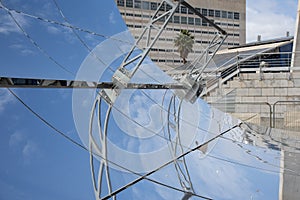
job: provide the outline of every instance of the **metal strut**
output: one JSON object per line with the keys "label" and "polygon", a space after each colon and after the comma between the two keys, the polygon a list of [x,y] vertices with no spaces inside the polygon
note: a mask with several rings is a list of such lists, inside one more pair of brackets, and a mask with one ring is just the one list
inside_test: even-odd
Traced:
{"label": "metal strut", "polygon": [[[22,78],[21,78],[0,77],[0,88],[56,88],[69,89],[75,88],[98,89],[112,89],[116,88],[115,84],[112,82],[98,82],[84,81],[66,80],[44,79]],[[183,85],[171,83],[161,84],[152,84],[132,83],[128,83],[126,88],[122,88],[125,89],[182,89],[186,88]]]}
{"label": "metal strut", "polygon": [[[106,181],[108,194],[112,193],[112,187],[110,175],[110,170],[108,161],[107,150],[107,133],[109,120],[112,108],[112,106],[109,106],[106,112],[104,122],[104,126],[102,126],[101,117],[101,106],[102,98],[99,94],[94,102],[93,107],[91,112],[89,130],[89,140],[90,156],[90,160],[91,172],[94,189],[94,193],[97,200],[100,200],[102,195],[102,184],[105,176]],[[95,176],[95,171],[94,158],[96,154],[100,160],[100,164],[98,172],[97,180]],[[93,122],[96,114],[97,119],[98,135],[94,138],[93,131]],[[113,200],[117,199],[114,195]],[[95,139],[98,138],[98,141]],[[98,111],[97,113],[94,111]]]}
{"label": "metal strut", "polygon": [[[174,146],[170,140],[170,146],[174,159],[174,164],[181,186],[186,192],[182,198],[184,200],[188,200],[194,192],[193,186],[191,181],[186,162],[184,157],[177,156],[185,154],[181,143],[180,134],[180,113],[181,105],[184,100],[194,103],[201,93],[203,88],[203,85],[200,79],[200,75],[207,66],[212,58],[212,57],[220,47],[226,38],[227,34],[224,30],[219,27],[200,13],[193,7],[183,0],[162,0],[154,14],[151,18],[149,23],[144,29],[142,33],[122,62],[120,66],[115,72],[112,77],[112,86],[109,88],[102,88],[97,97],[97,98],[100,103],[102,98],[109,105],[105,121],[105,127],[103,131],[101,125],[98,125],[99,129],[100,141],[101,147],[100,152],[104,159],[107,159],[106,148],[107,125],[109,120],[109,114],[114,103],[122,90],[123,89],[128,89],[132,87],[132,83],[129,83],[149,53],[151,49],[158,39],[176,11],[181,4],[187,7],[193,12],[213,27],[217,29],[218,33],[208,47],[192,64],[190,73],[188,74],[181,80],[179,85],[168,85],[170,87],[164,87],[166,85],[154,86],[162,89],[176,89],[176,94],[180,99],[179,109],[174,116],[175,125],[170,123],[170,119],[169,118],[168,130],[169,138],[170,136],[172,128],[176,133],[175,145]],[[114,194],[119,191],[111,192],[111,182],[109,174],[109,167],[107,162],[102,159],[99,171],[98,184],[98,188],[95,187],[95,193],[101,200],[101,186],[104,166],[106,170],[106,182],[107,180],[109,194],[104,199],[111,197],[116,198]],[[91,116],[90,133],[90,147],[98,149],[91,132],[92,130],[93,116]],[[95,178],[93,170],[93,160],[91,155],[91,165],[93,179],[95,183]],[[146,84],[146,87],[136,87],[143,89],[150,88],[154,85]],[[166,11],[161,8],[167,4],[170,9]],[[98,113],[98,118],[101,122],[101,113]],[[97,106],[94,106],[91,115],[95,114],[94,110]],[[146,43],[143,45],[143,38],[146,38]],[[175,107],[175,96],[172,97],[173,101]],[[195,77],[193,75],[198,72],[199,76]],[[98,106],[100,110],[101,103]],[[172,103],[171,99],[170,106]]]}
{"label": "metal strut", "polygon": [[[173,159],[184,153],[184,150],[181,142],[180,127],[180,121],[181,117],[180,117],[182,102],[183,104],[183,100],[180,100],[180,102],[178,106],[178,110],[176,107],[176,97],[174,94],[169,103],[168,110],[168,127],[167,127],[169,143],[168,144],[170,148],[171,154],[173,155]],[[174,159],[174,165],[177,175],[179,182],[181,186],[185,192],[184,197],[183,195],[182,200],[187,200],[195,194],[195,193],[192,182],[190,176],[185,157],[183,157],[179,159]],[[171,135],[171,130],[175,131],[175,142],[172,141]]]}

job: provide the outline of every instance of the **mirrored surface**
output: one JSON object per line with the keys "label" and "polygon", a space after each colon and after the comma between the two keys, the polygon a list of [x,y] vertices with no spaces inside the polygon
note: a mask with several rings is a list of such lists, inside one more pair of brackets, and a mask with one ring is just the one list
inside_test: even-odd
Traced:
{"label": "mirrored surface", "polygon": [[[138,89],[102,90],[98,89],[0,89],[1,148],[0,155],[3,161],[0,167],[0,199],[276,199],[297,193],[299,182],[299,133],[261,127],[241,121],[209,105],[201,99],[191,102],[182,99],[179,90]],[[79,1],[68,2],[43,0],[26,2],[14,1],[1,1],[0,17],[1,63],[0,73],[2,77],[42,78],[91,81],[111,81],[135,41],[126,27],[116,6],[113,1],[93,1],[83,4]],[[179,83],[165,73],[147,56],[135,74],[130,79],[130,83],[151,84],[175,84]],[[132,70],[138,63],[134,62],[125,69]],[[137,55],[143,50],[137,49],[132,55]]]}

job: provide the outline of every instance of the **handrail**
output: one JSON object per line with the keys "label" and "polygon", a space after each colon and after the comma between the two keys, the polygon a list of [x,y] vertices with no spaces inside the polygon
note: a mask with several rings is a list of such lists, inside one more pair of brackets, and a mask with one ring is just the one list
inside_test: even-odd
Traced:
{"label": "handrail", "polygon": [[283,103],[286,105],[292,103],[300,103],[300,100],[292,100],[290,101],[278,101],[273,104],[273,128],[275,128],[276,122],[275,118],[276,120],[276,105],[280,103],[282,104]]}
{"label": "handrail", "polygon": [[[215,89],[237,75],[242,72],[244,73],[249,72],[257,72],[259,69],[259,72],[278,72],[282,71],[286,72],[290,72],[291,55],[296,52],[281,52],[267,53],[271,49],[266,49],[254,54],[241,54],[237,52],[238,54],[221,65],[221,66],[214,70],[204,72],[203,77],[214,77],[211,75],[214,75],[215,79],[211,78],[207,81],[207,86],[202,92],[201,96],[203,96]],[[293,68],[293,70],[300,70],[300,66],[299,68]],[[284,55],[277,58],[273,56],[278,56],[280,55]],[[253,59],[257,58],[257,60]]]}

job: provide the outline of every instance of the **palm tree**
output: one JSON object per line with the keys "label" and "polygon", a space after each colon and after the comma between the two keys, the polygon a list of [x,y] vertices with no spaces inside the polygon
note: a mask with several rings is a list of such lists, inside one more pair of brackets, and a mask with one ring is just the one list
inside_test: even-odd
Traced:
{"label": "palm tree", "polygon": [[187,61],[186,59],[187,59],[189,53],[192,52],[194,43],[194,38],[188,30],[181,30],[179,34],[177,34],[177,36],[174,41],[174,44],[177,48],[178,46],[178,51],[180,55],[180,56],[183,60],[184,65]]}

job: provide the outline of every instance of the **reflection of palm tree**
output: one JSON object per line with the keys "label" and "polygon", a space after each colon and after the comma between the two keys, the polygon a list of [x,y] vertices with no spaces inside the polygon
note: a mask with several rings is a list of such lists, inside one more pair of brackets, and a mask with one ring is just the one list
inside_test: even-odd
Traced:
{"label": "reflection of palm tree", "polygon": [[180,56],[183,60],[184,65],[187,61],[186,60],[188,56],[189,53],[193,51],[194,38],[188,30],[182,30],[181,29],[180,34],[177,35],[174,42],[176,47],[178,47],[178,49]]}

